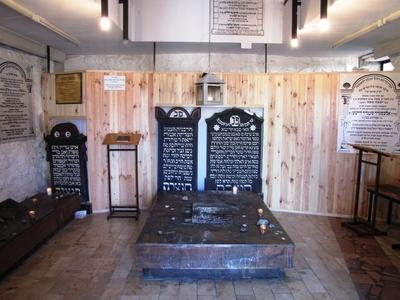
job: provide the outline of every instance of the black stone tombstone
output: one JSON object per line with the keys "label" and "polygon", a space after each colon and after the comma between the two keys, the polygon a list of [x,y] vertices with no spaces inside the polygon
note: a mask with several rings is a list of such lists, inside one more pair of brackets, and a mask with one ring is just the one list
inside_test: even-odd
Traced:
{"label": "black stone tombstone", "polygon": [[166,113],[162,108],[156,107],[156,118],[158,122],[158,190],[174,191],[179,190],[184,191],[197,190],[197,154],[198,132],[198,125],[201,115],[201,108],[195,108],[190,115],[184,108],[178,107],[173,108]]}
{"label": "black stone tombstone", "polygon": [[53,192],[66,193],[79,193],[81,201],[81,209],[87,210],[88,213],[91,213],[91,204],[89,201],[88,184],[87,169],[87,159],[85,143],[87,139],[85,135],[80,134],[76,126],[71,123],[62,123],[53,127],[50,134],[45,139],[47,143],[46,149],[47,151],[47,159],[50,164],[51,185]]}
{"label": "black stone tombstone", "polygon": [[236,107],[216,114],[206,120],[207,126],[207,173],[205,181],[205,190],[231,190],[235,184],[239,190],[246,190],[261,193],[261,170],[262,148],[262,127],[263,119]]}

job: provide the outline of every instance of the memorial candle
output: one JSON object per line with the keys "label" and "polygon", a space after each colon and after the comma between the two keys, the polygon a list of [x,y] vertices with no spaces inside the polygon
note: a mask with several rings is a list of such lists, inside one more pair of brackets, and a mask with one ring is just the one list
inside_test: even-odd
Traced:
{"label": "memorial candle", "polygon": [[236,195],[238,191],[238,187],[236,185],[234,186],[233,186],[232,190],[234,195]]}

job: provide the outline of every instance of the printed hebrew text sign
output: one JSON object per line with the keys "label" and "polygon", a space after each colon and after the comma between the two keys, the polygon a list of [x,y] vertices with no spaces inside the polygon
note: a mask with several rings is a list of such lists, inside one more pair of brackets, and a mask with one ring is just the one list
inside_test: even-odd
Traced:
{"label": "printed hebrew text sign", "polygon": [[383,73],[357,74],[347,73],[340,76],[340,87],[338,103],[338,124],[337,151],[344,153],[352,153],[356,152],[349,144],[356,144],[393,154],[400,154],[400,73]]}
{"label": "printed hebrew text sign", "polygon": [[201,115],[201,108],[195,108],[190,114],[186,109],[179,107],[173,108],[166,113],[162,108],[156,107],[156,118],[158,121],[158,190],[174,191],[178,190],[185,191],[197,190],[197,162],[198,130],[198,125]]}
{"label": "printed hebrew text sign", "polygon": [[13,62],[0,60],[0,143],[5,143],[19,140],[23,140],[35,136],[33,127],[32,112],[32,90],[32,81],[31,77],[32,67],[23,67]]}
{"label": "printed hebrew text sign", "polygon": [[206,190],[231,190],[235,184],[241,190],[254,191],[261,194],[262,136],[262,129],[263,119],[252,113],[236,108],[232,108],[215,114],[210,118],[206,120],[207,126],[207,175],[205,183]]}
{"label": "printed hebrew text sign", "polygon": [[239,0],[212,0],[212,35],[227,35],[260,36],[264,36],[264,15],[263,0],[249,0],[245,1]]}

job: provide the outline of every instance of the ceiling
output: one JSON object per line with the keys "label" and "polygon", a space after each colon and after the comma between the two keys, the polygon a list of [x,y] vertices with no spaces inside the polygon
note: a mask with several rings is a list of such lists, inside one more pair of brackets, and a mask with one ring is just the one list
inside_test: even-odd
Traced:
{"label": "ceiling", "polygon": [[[300,44],[299,48],[294,49],[290,47],[288,41],[291,18],[290,13],[290,0],[285,10],[283,19],[284,29],[284,44],[268,44],[268,54],[295,56],[359,56],[387,42],[400,38],[400,19],[385,25],[354,40],[342,46],[332,49],[331,45],[346,36],[393,12],[400,10],[400,0],[340,0],[332,1],[328,14],[331,29],[325,33],[321,33],[315,25],[319,19],[315,12],[319,10],[315,5],[316,0],[302,0],[299,15],[301,29],[298,35]],[[0,2],[0,26],[10,29],[44,45],[49,45],[68,54],[141,54],[153,52],[153,42],[130,42],[126,45],[122,43],[122,30],[114,23],[110,31],[104,32],[99,29],[100,0],[16,0],[16,2],[52,23],[79,41],[77,45],[9,8]],[[157,53],[164,52],[204,52],[208,51],[207,43],[184,43],[164,42],[157,44]],[[253,44],[252,49],[241,49],[239,43],[214,43],[211,51],[220,52],[257,53],[264,53],[264,44]],[[281,0],[266,0],[283,2]]]}

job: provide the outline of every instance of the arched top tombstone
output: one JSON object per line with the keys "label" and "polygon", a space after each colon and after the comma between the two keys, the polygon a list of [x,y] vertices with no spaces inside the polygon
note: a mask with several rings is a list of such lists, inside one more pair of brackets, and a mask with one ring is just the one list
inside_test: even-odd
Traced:
{"label": "arched top tombstone", "polygon": [[253,113],[237,108],[231,108],[215,114],[206,120],[207,126],[207,175],[205,183],[206,190],[230,190],[236,185],[240,190],[247,190],[261,193],[262,133],[262,128],[263,118],[259,117]]}

